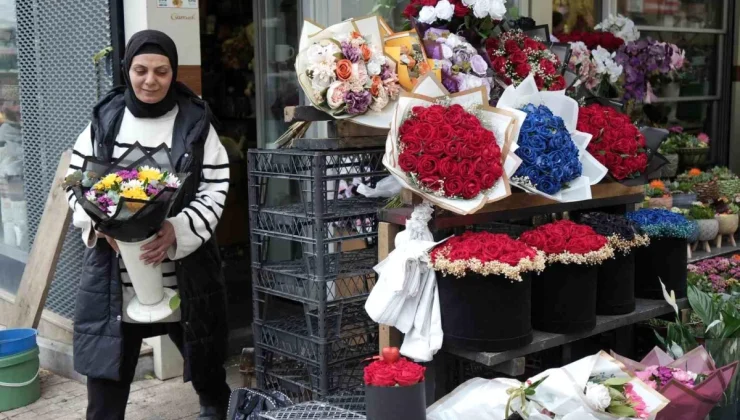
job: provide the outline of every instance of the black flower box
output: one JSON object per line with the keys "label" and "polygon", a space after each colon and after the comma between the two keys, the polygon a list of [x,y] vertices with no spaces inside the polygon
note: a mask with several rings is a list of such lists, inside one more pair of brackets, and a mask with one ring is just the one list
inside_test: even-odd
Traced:
{"label": "black flower box", "polygon": [[675,291],[676,298],[683,298],[687,296],[687,257],[686,240],[681,238],[652,238],[649,246],[636,249],[635,262],[635,296],[639,298],[654,299],[664,299],[660,281],[664,283],[668,292]]}
{"label": "black flower box", "polygon": [[522,275],[523,281],[513,281],[500,275],[484,275],[470,272],[463,277],[459,278],[449,275],[438,275],[438,283],[442,323],[445,344],[472,351],[498,352],[525,346],[533,341],[533,333],[531,319],[531,279],[528,273]]}
{"label": "black flower box", "polygon": [[368,420],[426,420],[426,406],[425,385],[424,381],[411,386],[380,387],[365,385],[365,392],[366,416]]}
{"label": "black flower box", "polygon": [[536,329],[547,332],[560,333],[572,333],[586,331],[594,328],[596,324],[597,281],[598,267],[589,265],[552,263],[541,274],[533,278],[532,287],[532,323]]}
{"label": "black flower box", "polygon": [[596,313],[599,315],[618,315],[627,314],[633,312],[636,306],[635,297],[635,256],[634,249],[625,255],[619,252],[615,252],[615,258],[606,260],[598,267],[597,294]]}

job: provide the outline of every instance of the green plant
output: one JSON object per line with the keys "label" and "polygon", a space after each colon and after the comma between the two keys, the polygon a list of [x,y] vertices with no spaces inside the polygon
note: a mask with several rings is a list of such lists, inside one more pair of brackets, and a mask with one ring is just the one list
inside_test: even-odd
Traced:
{"label": "green plant", "polygon": [[675,181],[671,183],[670,182],[669,187],[673,195],[678,194],[687,194],[694,193],[693,188],[693,184],[689,182],[685,181]]}
{"label": "green plant", "polygon": [[693,187],[694,185],[709,182],[714,180],[714,176],[709,172],[701,172],[697,174],[692,174],[693,170],[681,174],[677,176],[678,183],[685,183],[689,184]]}
{"label": "green plant", "polygon": [[666,196],[670,196],[670,190],[666,186],[664,182],[660,180],[655,180],[646,185],[645,186],[645,196],[652,198],[658,198]]}
{"label": "green plant", "polygon": [[709,171],[716,179],[721,180],[728,180],[737,179],[738,177],[727,167],[716,166]]}
{"label": "green plant", "polygon": [[679,148],[681,147],[679,143],[679,139],[680,139],[678,134],[671,134],[661,145],[659,148],[659,152],[664,155],[669,154],[676,154]]}
{"label": "green plant", "polygon": [[692,219],[697,220],[703,220],[714,219],[715,215],[715,210],[712,208],[701,203],[694,203],[689,210],[689,215]]}

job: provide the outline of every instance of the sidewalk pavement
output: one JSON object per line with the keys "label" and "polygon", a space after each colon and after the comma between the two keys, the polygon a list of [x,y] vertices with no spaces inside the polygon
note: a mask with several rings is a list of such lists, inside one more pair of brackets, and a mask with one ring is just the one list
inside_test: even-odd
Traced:
{"label": "sidewalk pavement", "polygon": [[[182,376],[164,381],[152,379],[133,382],[126,414],[126,420],[172,420],[197,418],[200,408],[197,396],[190,383],[183,383]],[[0,420],[10,419],[15,420],[84,420],[87,404],[87,392],[86,385],[42,370],[40,374],[41,386],[41,398],[31,405],[14,410],[0,413]],[[227,365],[227,381],[232,388],[243,386],[236,359]]]}

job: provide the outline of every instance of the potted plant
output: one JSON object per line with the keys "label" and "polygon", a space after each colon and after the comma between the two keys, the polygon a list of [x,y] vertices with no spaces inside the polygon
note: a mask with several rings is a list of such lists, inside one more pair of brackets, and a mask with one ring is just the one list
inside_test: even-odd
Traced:
{"label": "potted plant", "polygon": [[719,228],[719,223],[715,216],[715,212],[713,208],[700,202],[695,202],[689,210],[689,217],[697,222],[699,229],[699,233],[697,241],[693,244],[692,249],[695,250],[698,244],[703,242],[705,252],[711,252],[709,241],[714,240],[717,236]]}
{"label": "potted plant", "polygon": [[731,245],[736,246],[734,235],[737,231],[740,220],[738,214],[740,211],[740,206],[730,201],[727,197],[724,196],[714,203],[715,217],[718,222],[718,232],[715,245],[718,248],[722,247],[722,240],[724,235],[729,235]]}
{"label": "potted plant", "polygon": [[647,207],[652,208],[663,208],[670,209],[673,205],[673,200],[670,192],[663,181],[659,180],[653,180],[645,187],[646,201]]}
{"label": "potted plant", "polygon": [[532,319],[534,327],[543,331],[559,333],[570,333],[592,329],[596,323],[597,282],[598,266],[606,260],[614,257],[614,252],[606,237],[596,233],[593,228],[567,220],[562,220],[540,226],[521,235],[520,240],[546,254],[547,266],[543,272],[533,279],[532,306]]}
{"label": "potted plant", "polygon": [[695,167],[703,165],[706,161],[709,153],[709,144],[710,140],[707,134],[701,133],[697,135],[682,133],[683,138],[677,152],[679,156],[679,163],[681,167]]}
{"label": "potted plant", "polygon": [[649,237],[641,232],[638,225],[621,215],[594,212],[584,214],[579,218],[579,222],[592,227],[595,232],[606,237],[615,252],[615,257],[604,261],[598,268],[597,297],[596,311],[597,315],[615,315],[631,313],[635,308],[634,282],[635,278],[635,257],[634,248],[646,246],[649,244]]}
{"label": "potted plant", "polygon": [[678,181],[691,184],[694,192],[696,192],[698,201],[709,203],[717,200],[720,196],[720,191],[719,186],[713,175],[709,172],[704,172],[697,168],[693,168],[688,171],[678,176]]}
{"label": "potted plant", "polygon": [[[543,253],[507,235],[487,232],[466,232],[462,235],[451,238],[431,251],[430,257],[433,269],[441,273],[437,278],[440,300],[441,318],[445,343],[476,351],[502,351],[526,345],[532,341],[531,304],[531,272],[539,272],[545,269],[545,257]],[[503,319],[507,322],[490,322]]]}
{"label": "potted plant", "polygon": [[716,166],[709,171],[715,179],[719,187],[719,191],[722,196],[733,197],[740,194],[740,178],[732,172],[729,168],[725,167]]}
{"label": "potted plant", "polygon": [[686,239],[691,233],[693,228],[690,222],[681,214],[662,209],[641,209],[627,214],[627,218],[637,223],[643,232],[649,236],[651,242],[647,247],[637,248],[635,256],[635,296],[639,298],[656,299],[661,299],[663,295],[660,279],[681,298],[686,297],[686,266],[687,262]]}
{"label": "potted plant", "polygon": [[673,207],[684,208],[690,208],[693,202],[697,201],[697,196],[693,189],[693,184],[690,182],[676,180],[668,185],[672,195],[672,201]]}
{"label": "potted plant", "polygon": [[395,347],[387,347],[382,349],[382,355],[364,368],[365,396],[367,420],[426,420],[426,404],[424,380],[425,368],[404,358],[400,357],[399,349]]}
{"label": "potted plant", "polygon": [[661,145],[658,151],[665,157],[668,163],[661,168],[660,175],[659,177],[666,178],[672,178],[676,176],[678,169],[679,158],[678,153],[680,135],[683,131],[683,127],[676,126],[669,129],[670,134],[666,140]]}

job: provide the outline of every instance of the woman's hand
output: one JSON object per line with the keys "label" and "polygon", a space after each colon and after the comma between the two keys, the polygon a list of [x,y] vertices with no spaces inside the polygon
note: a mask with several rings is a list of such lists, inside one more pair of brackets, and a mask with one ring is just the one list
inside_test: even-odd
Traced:
{"label": "woman's hand", "polygon": [[141,251],[147,251],[139,257],[147,264],[160,264],[167,256],[167,252],[170,247],[176,244],[176,239],[174,227],[169,221],[165,221],[161,229],[157,234],[157,238],[151,242],[141,247]]}
{"label": "woman's hand", "polygon": [[99,238],[104,238],[112,248],[117,254],[120,254],[119,248],[117,243],[114,238],[111,237],[100,232],[96,231],[96,236]]}

